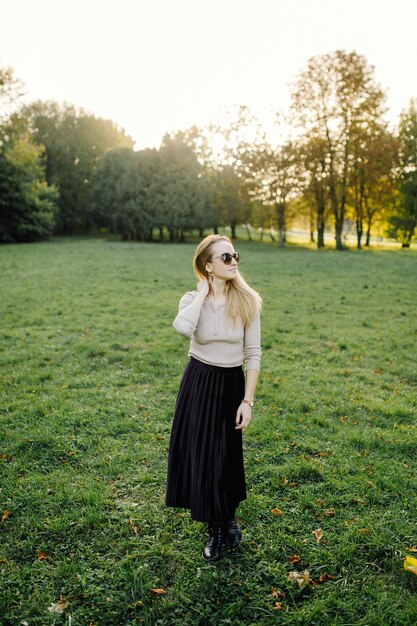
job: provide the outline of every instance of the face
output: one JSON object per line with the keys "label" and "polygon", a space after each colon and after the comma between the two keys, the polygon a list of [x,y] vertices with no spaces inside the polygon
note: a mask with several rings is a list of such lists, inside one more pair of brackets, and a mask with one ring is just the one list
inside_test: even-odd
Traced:
{"label": "face", "polygon": [[238,262],[232,257],[230,264],[226,264],[220,256],[224,253],[234,254],[235,252],[232,244],[224,240],[220,240],[213,245],[211,249],[212,256],[210,261],[206,266],[206,270],[212,274],[214,278],[222,280],[230,280],[236,276],[238,269]]}

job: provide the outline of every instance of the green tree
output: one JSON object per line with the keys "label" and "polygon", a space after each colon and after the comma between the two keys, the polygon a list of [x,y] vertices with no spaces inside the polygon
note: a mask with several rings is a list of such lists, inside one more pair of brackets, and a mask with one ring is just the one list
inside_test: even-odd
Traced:
{"label": "green tree", "polygon": [[42,161],[42,148],[33,144],[26,123],[15,114],[0,127],[0,242],[30,242],[47,238],[51,235],[54,225],[57,193],[55,189],[46,183]]}
{"label": "green tree", "polygon": [[338,50],[332,53],[314,57],[309,60],[307,69],[301,73],[292,90],[292,111],[294,122],[303,128],[304,137],[324,142],[325,150],[326,176],[328,180],[329,200],[335,223],[336,249],[343,249],[342,239],[347,199],[348,188],[355,148],[355,142],[358,130],[370,127],[381,119],[385,97],[384,93],[374,79],[373,70],[364,57],[355,53]]}
{"label": "green tree", "polygon": [[370,244],[371,227],[375,219],[386,214],[395,191],[395,171],[398,164],[398,143],[395,137],[389,132],[385,123],[372,123],[357,128],[354,134],[352,161],[348,190],[347,201],[352,207],[356,226],[357,242],[357,248],[362,249],[362,238],[366,230],[366,247]]}
{"label": "green tree", "polygon": [[409,247],[413,239],[417,223],[417,100],[411,100],[408,109],[403,112],[400,117],[399,134],[400,149],[399,150],[399,173],[398,180],[400,195],[399,201],[395,209],[388,218],[389,226],[389,235],[394,237],[402,242],[402,247]]}
{"label": "green tree", "polygon": [[91,225],[89,206],[90,185],[97,161],[107,151],[116,147],[124,147],[133,148],[133,140],[129,137],[111,121],[98,118],[68,104],[62,105],[52,101],[48,102],[38,101],[22,109],[22,113],[27,119],[35,141],[45,147],[46,174],[48,182],[55,185],[59,191],[59,211],[57,217],[56,233],[67,234],[86,231]]}

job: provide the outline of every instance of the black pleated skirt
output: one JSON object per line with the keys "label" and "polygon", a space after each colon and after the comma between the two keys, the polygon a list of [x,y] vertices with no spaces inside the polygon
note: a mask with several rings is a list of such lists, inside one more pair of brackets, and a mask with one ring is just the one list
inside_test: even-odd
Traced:
{"label": "black pleated skirt", "polygon": [[173,507],[191,509],[191,517],[195,520],[205,522],[219,522],[232,518],[239,503],[246,498],[246,491],[242,445],[242,430],[235,430],[235,421],[237,410],[244,395],[244,377],[242,366],[225,368],[205,364],[191,357],[184,371],[176,403],[170,441],[166,497],[166,505]]}

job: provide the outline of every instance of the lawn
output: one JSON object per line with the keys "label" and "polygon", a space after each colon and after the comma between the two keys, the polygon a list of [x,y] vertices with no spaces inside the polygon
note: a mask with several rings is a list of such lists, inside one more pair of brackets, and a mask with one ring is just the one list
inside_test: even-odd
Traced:
{"label": "lawn", "polygon": [[[248,498],[237,511],[245,534],[242,546],[216,564],[204,563],[201,556],[206,531],[185,512],[164,507],[167,449],[175,395],[187,356],[187,340],[176,334],[171,325],[181,295],[196,284],[192,270],[193,245],[123,243],[102,239],[65,239],[39,244],[0,247],[1,286],[0,545],[0,625],[64,624],[69,626],[176,625],[311,625],[414,626],[417,621],[417,577],[403,568],[405,555],[417,557],[417,254],[414,250],[316,251],[293,246],[281,251],[270,243],[236,242],[242,257],[240,270],[263,297],[263,361],[253,420],[244,437]],[[305,588],[290,578],[291,571],[304,575]]]}

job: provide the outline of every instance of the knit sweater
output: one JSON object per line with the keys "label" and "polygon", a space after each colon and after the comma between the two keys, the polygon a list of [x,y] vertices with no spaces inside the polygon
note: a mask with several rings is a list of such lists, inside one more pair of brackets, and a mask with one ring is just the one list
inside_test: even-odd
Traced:
{"label": "knit sweater", "polygon": [[191,337],[188,355],[208,364],[223,367],[233,367],[241,365],[245,361],[246,369],[259,370],[261,357],[260,336],[260,317],[257,313],[248,326],[244,327],[243,322],[239,319],[235,326],[227,323],[225,315],[225,305],[221,306],[216,310],[206,297],[199,314],[186,309],[193,302],[197,295],[197,291],[186,292],[180,301],[178,314],[173,323],[174,328],[182,335]]}

